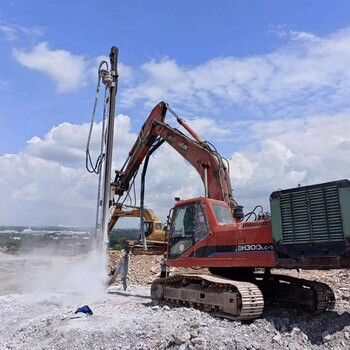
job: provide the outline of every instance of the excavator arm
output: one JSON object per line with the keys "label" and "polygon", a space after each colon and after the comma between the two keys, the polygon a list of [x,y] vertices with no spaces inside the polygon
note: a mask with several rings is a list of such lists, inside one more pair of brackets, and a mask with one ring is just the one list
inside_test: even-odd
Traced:
{"label": "excavator arm", "polygon": [[175,115],[179,123],[191,134],[193,139],[164,122],[165,117],[168,107],[166,103],[160,102],[151,112],[141,130],[137,140],[129,153],[129,156],[121,171],[116,171],[116,177],[112,184],[115,189],[115,194],[121,196],[129,189],[130,182],[137,172],[140,166],[157,139],[162,139],[166,142],[197,170],[201,178],[205,188],[205,196],[213,199],[217,199],[226,202],[233,209],[236,204],[233,198],[228,169],[226,162],[219,153],[212,149],[207,142],[203,141],[187,124],[187,123]]}
{"label": "excavator arm", "polygon": [[232,190],[228,172],[223,160],[218,153],[210,149],[205,142],[201,143],[188,137],[180,131],[164,123],[156,121],[153,124],[158,135],[162,138],[186,160],[194,167],[199,174],[205,187],[205,196],[209,198],[221,200],[231,205],[233,201],[232,194]]}
{"label": "excavator arm", "polygon": [[[141,210],[140,207],[125,206],[123,207],[119,205],[117,205],[114,209],[113,213],[110,219],[108,228],[110,232],[116,224],[119,219],[126,217],[130,217],[139,218],[141,214]],[[159,220],[151,209],[145,208],[143,210],[144,219],[149,222],[155,223],[156,222],[160,222]]]}

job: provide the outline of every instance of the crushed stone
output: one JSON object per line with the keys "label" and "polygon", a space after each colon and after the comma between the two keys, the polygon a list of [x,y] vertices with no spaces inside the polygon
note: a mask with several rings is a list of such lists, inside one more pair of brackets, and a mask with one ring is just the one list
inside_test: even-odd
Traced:
{"label": "crushed stone", "polygon": [[[6,274],[3,268],[0,273],[1,288],[7,292],[0,293],[0,350],[9,349],[57,350],[76,349],[122,350],[129,349],[149,350],[154,349],[189,350],[264,349],[350,349],[350,271],[343,270],[333,271],[289,271],[292,275],[326,282],[334,289],[337,300],[335,310],[316,315],[301,312],[295,309],[265,308],[262,317],[251,322],[244,322],[222,319],[192,308],[154,305],[150,301],[150,279],[155,278],[161,256],[133,256],[131,260],[131,264],[128,289],[124,291],[119,280],[112,286],[98,294],[85,296],[75,293],[48,290],[40,292],[36,291],[10,290],[6,286]],[[93,317],[82,314],[75,315],[74,310],[83,305],[89,305],[93,312]],[[118,254],[109,254],[112,261],[118,260]],[[87,280],[84,289],[92,288]],[[7,259],[7,266],[11,266]]]}

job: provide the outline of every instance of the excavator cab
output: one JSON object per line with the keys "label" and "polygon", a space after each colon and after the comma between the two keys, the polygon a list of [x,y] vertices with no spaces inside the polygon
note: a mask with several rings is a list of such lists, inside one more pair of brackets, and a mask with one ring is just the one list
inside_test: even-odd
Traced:
{"label": "excavator cab", "polygon": [[153,222],[147,221],[145,221],[144,224],[144,232],[147,239],[152,233],[153,231]]}
{"label": "excavator cab", "polygon": [[178,203],[174,209],[169,232],[169,248],[168,255],[170,259],[176,259],[209,233],[207,221],[205,215],[205,210],[203,204],[200,202],[189,202],[187,201],[182,204]]}

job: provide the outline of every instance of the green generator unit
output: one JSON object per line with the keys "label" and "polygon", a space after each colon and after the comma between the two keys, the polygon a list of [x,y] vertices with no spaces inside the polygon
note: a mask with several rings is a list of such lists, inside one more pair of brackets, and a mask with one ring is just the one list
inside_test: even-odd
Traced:
{"label": "green generator unit", "polygon": [[336,181],[272,192],[270,197],[272,232],[276,254],[276,262],[278,267],[291,268],[297,267],[322,269],[339,268],[350,268],[350,180],[340,180]]}

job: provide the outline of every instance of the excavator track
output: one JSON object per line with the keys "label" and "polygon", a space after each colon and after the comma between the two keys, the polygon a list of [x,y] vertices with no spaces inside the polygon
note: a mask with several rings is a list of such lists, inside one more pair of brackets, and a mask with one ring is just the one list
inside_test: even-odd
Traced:
{"label": "excavator track", "polygon": [[217,315],[237,320],[251,320],[259,317],[262,313],[264,305],[263,295],[257,286],[248,282],[235,281],[217,276],[206,275],[182,274],[166,278],[155,280],[151,287],[151,296],[153,301],[160,302],[168,302],[174,304],[180,304],[184,306],[193,307],[209,312],[213,312]]}
{"label": "excavator track", "polygon": [[130,248],[130,252],[134,255],[163,255],[166,249],[164,246],[160,245],[152,245],[147,246],[147,250],[143,249],[143,246],[141,245],[135,245]]}
{"label": "excavator track", "polygon": [[260,288],[263,293],[265,301],[268,304],[283,306],[292,306],[308,312],[317,313],[333,309],[335,305],[335,296],[333,291],[327,284],[320,282],[307,280],[285,275],[276,275],[272,274],[267,276],[261,275],[260,277],[256,276],[256,280],[253,282]]}

